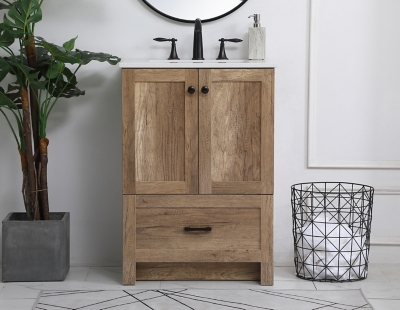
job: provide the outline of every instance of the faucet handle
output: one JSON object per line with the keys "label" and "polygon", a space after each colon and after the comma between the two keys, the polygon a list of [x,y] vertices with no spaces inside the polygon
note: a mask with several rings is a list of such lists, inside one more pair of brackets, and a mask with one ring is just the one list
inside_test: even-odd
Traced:
{"label": "faucet handle", "polygon": [[171,47],[171,52],[169,57],[168,60],[179,60],[179,58],[176,51],[176,43],[174,43],[178,40],[174,38],[169,39],[165,38],[158,37],[153,39],[153,40],[159,42],[172,42]]}
{"label": "faucet handle", "polygon": [[218,40],[221,42],[220,47],[220,51],[217,60],[228,60],[228,59],[225,52],[225,42],[229,42],[238,43],[244,41],[241,39],[236,38],[230,39],[228,39],[222,38]]}
{"label": "faucet handle", "polygon": [[244,41],[241,39],[236,38],[230,39],[226,39],[222,38],[218,41],[224,40],[226,42],[231,42],[238,43]]}
{"label": "faucet handle", "polygon": [[158,42],[162,42],[171,41],[176,40],[174,41],[178,41],[174,38],[169,39],[165,38],[158,37],[156,38],[152,39]]}

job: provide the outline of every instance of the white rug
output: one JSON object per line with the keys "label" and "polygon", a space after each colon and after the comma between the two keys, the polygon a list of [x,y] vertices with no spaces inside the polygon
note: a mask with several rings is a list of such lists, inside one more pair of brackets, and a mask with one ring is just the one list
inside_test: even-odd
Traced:
{"label": "white rug", "polygon": [[128,289],[124,290],[100,290],[96,291],[70,290],[66,291],[46,290],[41,292],[36,305],[36,310],[60,310],[64,309],[75,310],[101,310],[105,309],[120,310],[187,310],[191,309],[200,310],[227,310],[232,309],[255,310],[265,309],[272,310],[326,310],[333,309],[338,310],[373,309],[364,297],[361,290],[311,291],[307,290],[281,290],[259,289],[226,290],[182,289],[137,290]]}

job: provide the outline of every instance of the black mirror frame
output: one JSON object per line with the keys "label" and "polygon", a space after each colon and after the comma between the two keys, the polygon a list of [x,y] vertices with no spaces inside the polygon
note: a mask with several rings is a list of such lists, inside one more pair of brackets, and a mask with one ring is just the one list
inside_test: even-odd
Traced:
{"label": "black mirror frame", "polygon": [[[167,18],[171,19],[175,21],[186,23],[193,23],[196,21],[194,20],[187,20],[174,17],[164,13],[160,11],[153,6],[145,0],[142,0],[146,5],[159,14]],[[245,4],[248,0],[243,0],[242,2],[231,10],[221,15],[211,18],[203,20],[200,21],[203,23],[214,21],[222,18],[232,13],[238,9]]]}

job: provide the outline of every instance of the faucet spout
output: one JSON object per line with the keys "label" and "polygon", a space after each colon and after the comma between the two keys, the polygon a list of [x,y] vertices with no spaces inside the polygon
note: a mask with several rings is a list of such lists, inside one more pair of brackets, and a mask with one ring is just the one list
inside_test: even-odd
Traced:
{"label": "faucet spout", "polygon": [[203,55],[203,49],[202,32],[202,28],[201,21],[198,17],[195,21],[194,37],[193,50],[193,56],[192,60],[204,60]]}

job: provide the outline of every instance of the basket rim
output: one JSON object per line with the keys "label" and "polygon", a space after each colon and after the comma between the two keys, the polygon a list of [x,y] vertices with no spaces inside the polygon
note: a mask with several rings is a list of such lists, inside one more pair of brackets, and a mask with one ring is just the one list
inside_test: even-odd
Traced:
{"label": "basket rim", "polygon": [[[332,191],[336,190],[335,189],[335,188],[341,185],[359,186],[360,188],[357,189],[352,191],[351,189],[347,189],[345,190],[352,193],[367,192],[374,192],[374,187],[367,185],[359,183],[349,182],[304,182],[302,183],[298,183],[291,185],[291,189],[299,192],[316,193],[337,193]],[[316,186],[318,189],[318,185],[324,185],[326,190],[320,190],[316,191],[312,189],[306,189],[296,188],[299,186],[307,186],[311,187]],[[328,184],[335,185],[328,188],[325,186],[328,185]]]}

